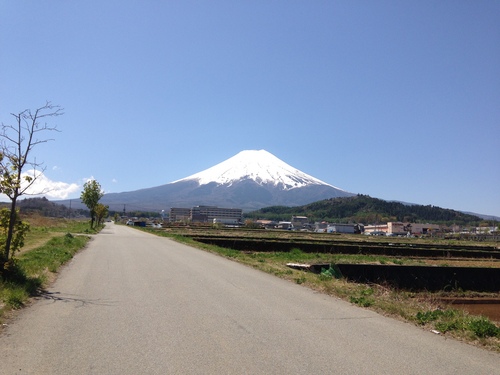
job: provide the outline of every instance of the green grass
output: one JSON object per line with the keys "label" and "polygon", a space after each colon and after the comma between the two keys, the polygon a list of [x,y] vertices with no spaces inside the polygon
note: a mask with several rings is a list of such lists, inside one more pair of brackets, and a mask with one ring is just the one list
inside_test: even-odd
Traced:
{"label": "green grass", "polygon": [[[9,267],[0,280],[0,320],[8,311],[21,308],[28,302],[29,298],[37,294],[47,283],[50,279],[52,274],[56,273],[62,265],[69,261],[88,241],[90,237],[84,234],[90,232],[88,222],[66,221],[59,221],[57,226],[44,226],[31,228],[32,243],[38,243],[38,246],[27,251],[22,251],[10,262]],[[47,236],[46,233],[55,233],[51,236]]]}
{"label": "green grass", "polygon": [[368,307],[372,306],[375,302],[375,300],[373,296],[374,292],[373,288],[368,287],[368,288],[360,290],[357,295],[351,295],[349,298],[350,302],[358,305],[364,307]]}
{"label": "green grass", "polygon": [[421,325],[429,325],[438,331],[443,333],[450,332],[459,332],[470,336],[474,338],[481,339],[492,337],[493,338],[500,338],[500,328],[484,316],[473,316],[468,314],[463,311],[455,309],[434,309],[436,310],[419,311],[415,316],[416,322]]}
{"label": "green grass", "polygon": [[20,256],[17,261],[21,270],[27,275],[31,276],[36,275],[40,275],[44,273],[46,269],[50,272],[57,272],[58,268],[71,259],[77,251],[85,245],[89,237],[81,236],[75,236],[69,233],[65,234],[67,235],[50,239],[46,244],[32,251],[26,253]]}
{"label": "green grass", "polygon": [[36,295],[40,288],[43,287],[48,280],[50,273],[55,273],[64,264],[72,258],[77,251],[84,247],[88,240],[87,236],[74,236],[68,233],[67,235],[50,239],[47,243],[40,247],[31,251],[24,253],[14,260],[6,273],[6,278],[0,280],[0,300],[7,309],[16,309],[21,307],[28,301],[29,297]]}
{"label": "green grass", "polygon": [[482,317],[472,317],[468,323],[467,328],[474,333],[477,337],[481,338],[492,337],[500,337],[500,328],[493,324],[490,320],[486,318],[481,316]]}

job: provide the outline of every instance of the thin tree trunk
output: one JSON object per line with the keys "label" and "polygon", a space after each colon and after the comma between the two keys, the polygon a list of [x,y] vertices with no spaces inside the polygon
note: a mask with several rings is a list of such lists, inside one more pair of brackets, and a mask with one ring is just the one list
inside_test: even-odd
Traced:
{"label": "thin tree trunk", "polygon": [[17,199],[13,199],[11,202],[10,216],[8,229],[6,241],[4,250],[3,254],[2,265],[2,271],[6,270],[5,269],[6,262],[8,262],[9,261],[11,245],[13,236],[14,229],[16,218],[16,203]]}

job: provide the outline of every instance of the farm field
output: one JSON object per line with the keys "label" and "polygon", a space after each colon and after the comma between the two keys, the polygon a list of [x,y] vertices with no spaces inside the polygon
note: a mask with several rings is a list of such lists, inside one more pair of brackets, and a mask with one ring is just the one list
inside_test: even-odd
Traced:
{"label": "farm field", "polygon": [[[362,307],[372,309],[382,314],[419,325],[426,329],[496,351],[500,352],[500,290],[495,286],[494,291],[468,290],[453,287],[440,290],[411,290],[394,287],[390,283],[354,282],[336,276],[333,268],[322,268],[319,273],[288,267],[287,263],[328,265],[343,264],[410,266],[428,266],[448,269],[458,267],[500,270],[499,250],[497,242],[460,241],[431,238],[411,238],[373,237],[361,235],[337,235],[305,232],[178,227],[168,227],[161,229],[144,229],[220,255],[309,288],[346,300]],[[354,254],[347,254],[331,251],[337,246],[358,246],[362,249],[378,249],[379,254],[366,254],[362,251]],[[414,254],[410,256],[384,254],[380,249],[389,249],[389,254],[396,247]],[[418,249],[427,252],[436,251],[435,256],[418,256]],[[324,252],[311,250],[315,247],[329,250]],[[482,326],[484,331],[475,330],[476,323]],[[224,246],[215,245],[219,240]]]}
{"label": "farm field", "polygon": [[[335,262],[422,265],[500,268],[500,244],[496,242],[485,242],[450,240],[437,238],[376,237],[360,235],[334,234],[287,231],[220,229],[189,227],[184,228],[168,227],[163,230],[169,234],[189,237],[202,242],[224,244],[237,250],[242,250],[248,253],[273,252],[285,250],[299,249],[309,254],[310,261],[320,263],[330,261]],[[394,252],[393,248],[402,250],[397,256],[389,256]],[[354,248],[357,254],[349,254],[349,248]],[[369,251],[373,249],[378,251]]]}

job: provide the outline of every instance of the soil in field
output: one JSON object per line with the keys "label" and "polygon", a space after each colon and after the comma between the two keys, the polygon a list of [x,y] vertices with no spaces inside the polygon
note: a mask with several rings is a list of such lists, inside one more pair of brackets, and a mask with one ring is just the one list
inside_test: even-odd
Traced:
{"label": "soil in field", "polygon": [[500,298],[484,298],[478,297],[476,298],[443,298],[441,301],[450,307],[456,309],[464,310],[473,315],[481,315],[487,317],[491,320],[500,323]]}

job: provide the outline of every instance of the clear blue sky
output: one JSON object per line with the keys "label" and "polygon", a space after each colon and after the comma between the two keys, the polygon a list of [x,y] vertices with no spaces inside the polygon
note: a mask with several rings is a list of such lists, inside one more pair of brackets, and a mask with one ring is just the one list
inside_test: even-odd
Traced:
{"label": "clear blue sky", "polygon": [[343,189],[376,197],[500,216],[500,2],[487,0],[339,1],[254,0],[250,1],[0,1],[0,121],[12,123],[10,113],[41,106],[48,100],[63,107],[65,114],[50,122],[62,131],[52,135],[57,140],[34,149],[37,160],[45,162],[45,183],[54,185],[60,197],[78,198],[85,180],[94,177],[107,192],[122,192],[161,185],[197,173],[247,149],[264,149],[304,172]]}

